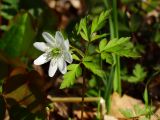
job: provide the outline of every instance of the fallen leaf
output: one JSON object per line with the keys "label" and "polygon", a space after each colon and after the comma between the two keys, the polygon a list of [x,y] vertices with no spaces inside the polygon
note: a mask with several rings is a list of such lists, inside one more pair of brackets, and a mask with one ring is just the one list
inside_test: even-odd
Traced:
{"label": "fallen leaf", "polygon": [[126,118],[121,114],[120,109],[125,109],[129,108],[127,109],[132,109],[133,111],[133,106],[136,105],[140,105],[138,106],[144,107],[144,105],[141,100],[139,100],[127,95],[123,95],[122,97],[117,93],[113,93],[112,97],[111,98],[111,106],[110,115],[111,115],[117,118]]}

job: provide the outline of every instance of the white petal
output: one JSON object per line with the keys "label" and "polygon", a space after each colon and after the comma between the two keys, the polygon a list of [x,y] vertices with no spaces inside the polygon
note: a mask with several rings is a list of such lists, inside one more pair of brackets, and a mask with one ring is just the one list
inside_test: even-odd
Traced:
{"label": "white petal", "polygon": [[48,73],[50,77],[53,77],[55,74],[57,70],[57,59],[52,59],[50,63],[49,69]]}
{"label": "white petal", "polygon": [[73,60],[71,54],[69,52],[65,52],[64,55],[64,60],[68,62],[68,63],[72,63]]}
{"label": "white petal", "polygon": [[55,35],[56,43],[59,45],[63,45],[64,44],[64,40],[63,36],[61,32],[57,31]]}
{"label": "white petal", "polygon": [[68,39],[64,41],[64,44],[67,51],[69,50],[69,40]]}
{"label": "white petal", "polygon": [[61,58],[58,60],[58,67],[61,73],[64,74],[67,72],[67,67],[65,66],[67,66],[65,61]]}
{"label": "white petal", "polygon": [[48,45],[47,47],[47,44],[43,42],[36,42],[32,45],[34,45],[34,47],[41,51],[45,52],[45,50],[46,52],[49,47]]}
{"label": "white petal", "polygon": [[45,53],[40,56],[35,60],[34,59],[34,64],[37,65],[41,65],[48,62],[50,59],[51,61],[51,56],[50,58],[49,53]]}
{"label": "white petal", "polygon": [[55,41],[55,39],[52,35],[47,32],[43,32],[42,35],[46,42],[52,45],[54,45]]}

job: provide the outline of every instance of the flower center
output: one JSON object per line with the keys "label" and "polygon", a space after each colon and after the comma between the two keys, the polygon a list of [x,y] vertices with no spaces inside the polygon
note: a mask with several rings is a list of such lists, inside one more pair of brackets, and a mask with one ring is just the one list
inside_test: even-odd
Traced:
{"label": "flower center", "polygon": [[60,48],[53,48],[52,51],[51,51],[53,56],[56,56],[60,54],[61,52]]}

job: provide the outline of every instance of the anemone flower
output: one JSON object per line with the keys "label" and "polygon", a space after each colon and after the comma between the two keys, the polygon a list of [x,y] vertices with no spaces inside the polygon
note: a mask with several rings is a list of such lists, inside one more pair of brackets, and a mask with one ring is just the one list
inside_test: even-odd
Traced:
{"label": "anemone flower", "polygon": [[73,60],[71,55],[69,51],[69,43],[68,39],[66,40],[64,40],[63,35],[62,36],[61,32],[57,31],[54,38],[51,34],[50,34],[47,32],[43,32],[42,35],[46,42],[47,43],[41,42],[36,42],[33,44],[35,48],[36,48],[41,51],[44,52],[43,54],[39,56],[35,61],[34,59],[34,64],[37,65],[41,65],[50,61],[50,64],[48,73],[50,77],[53,77],[58,69],[63,74],[65,74],[67,71],[67,66],[66,62],[71,63],[72,63]]}

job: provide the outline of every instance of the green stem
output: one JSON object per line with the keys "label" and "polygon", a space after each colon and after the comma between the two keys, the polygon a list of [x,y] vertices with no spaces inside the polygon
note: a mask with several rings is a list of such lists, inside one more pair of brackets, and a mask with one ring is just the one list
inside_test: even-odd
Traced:
{"label": "green stem", "polygon": [[83,81],[82,94],[82,103],[81,116],[81,120],[83,120],[83,116],[84,108],[84,104],[85,90],[85,83],[86,75],[85,71],[86,72],[84,67],[83,72]]}
{"label": "green stem", "polygon": [[[110,86],[113,86],[113,90],[118,93],[121,94],[121,85],[120,70],[120,60],[119,56],[118,56],[114,54],[113,53],[114,63],[112,66],[110,76],[108,81],[105,81],[108,83],[106,87],[105,96],[104,94],[105,98],[106,101],[107,105],[108,106],[109,106],[110,95],[112,91],[112,87]],[[112,9],[112,12],[110,16],[109,15],[109,19],[110,35],[110,39],[117,38],[119,37],[118,32],[118,26],[117,11],[117,0],[103,0],[105,5],[107,9]],[[110,107],[106,107],[108,108]]]}
{"label": "green stem", "polygon": [[[83,81],[82,94],[82,103],[81,116],[81,120],[83,120],[84,104],[85,90],[85,85],[86,81],[85,83],[86,75],[86,70],[84,66],[83,73]],[[90,43],[89,41],[87,44],[86,50],[84,56],[84,58],[87,54],[88,56],[88,51]]]}
{"label": "green stem", "polygon": [[85,56],[89,54],[88,53],[90,42],[88,42],[87,45],[85,53]]}
{"label": "green stem", "polygon": [[[105,4],[108,9],[112,9],[112,13],[109,18],[110,31],[111,35],[110,37],[111,39],[116,38],[118,38],[119,37],[118,32],[118,26],[117,11],[117,0],[111,0],[113,1],[107,0],[108,1],[104,0],[106,1]],[[113,87],[114,91],[119,93],[120,95],[121,93],[121,85],[120,70],[120,60],[119,56],[115,55],[113,55],[115,61],[115,65],[112,66],[112,69],[116,70],[114,72],[113,83]]]}
{"label": "green stem", "polygon": [[75,51],[82,57],[84,57],[85,56],[83,52],[75,47],[70,45],[70,47],[71,47],[73,51]]}
{"label": "green stem", "polygon": [[108,81],[107,80],[108,83],[105,89],[105,93],[104,97],[106,101],[107,107],[107,112],[109,112],[110,108],[109,110],[110,107],[110,103],[109,105],[110,101],[110,95],[112,91],[113,86],[113,82],[112,82],[114,74],[114,70],[115,72],[114,68],[116,67],[112,67]]}

